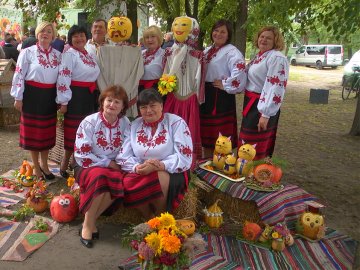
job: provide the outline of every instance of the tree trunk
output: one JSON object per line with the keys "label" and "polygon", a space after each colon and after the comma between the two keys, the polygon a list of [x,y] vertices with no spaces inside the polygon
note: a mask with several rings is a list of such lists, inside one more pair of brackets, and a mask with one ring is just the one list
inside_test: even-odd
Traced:
{"label": "tree trunk", "polygon": [[349,134],[353,136],[360,136],[360,96],[358,96],[357,99],[357,105],[355,114],[352,127]]}
{"label": "tree trunk", "polygon": [[137,13],[137,0],[130,0],[128,1],[127,2],[128,6],[126,7],[128,8],[127,17],[131,20],[133,28],[132,30],[131,41],[132,44],[138,44],[138,35],[137,18],[138,20]]}
{"label": "tree trunk", "polygon": [[245,26],[244,26],[247,20],[248,10],[248,0],[242,0],[239,2],[238,9],[238,16],[237,20],[234,24],[233,38],[233,43],[241,52],[244,56],[245,58],[247,30]]}

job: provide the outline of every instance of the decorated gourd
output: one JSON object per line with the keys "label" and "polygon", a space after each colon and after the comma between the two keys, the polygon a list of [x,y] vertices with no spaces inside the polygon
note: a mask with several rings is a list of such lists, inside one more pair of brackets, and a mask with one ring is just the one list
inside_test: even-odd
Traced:
{"label": "decorated gourd", "polygon": [[180,43],[184,43],[188,37],[188,36],[191,31],[192,27],[192,21],[189,17],[184,16],[175,18],[172,24],[172,30],[174,35],[174,39]]}
{"label": "decorated gourd", "polygon": [[37,176],[33,175],[33,169],[29,162],[25,159],[24,159],[22,164],[19,169],[19,174],[18,172],[17,178],[21,185],[27,187],[32,187],[35,182]]}
{"label": "decorated gourd", "polygon": [[229,154],[231,155],[227,155],[225,159],[225,163],[223,168],[223,172],[228,175],[230,175],[235,174],[236,170],[235,165],[236,167],[236,158],[234,154]]}
{"label": "decorated gourd", "polygon": [[280,182],[282,176],[282,172],[281,168],[271,164],[259,164],[261,165],[256,166],[254,170],[254,176],[257,181],[261,183],[269,182],[277,184]]}
{"label": "decorated gourd", "polygon": [[109,20],[108,24],[107,31],[109,37],[113,42],[117,43],[121,42],[126,41],[131,37],[132,31],[132,24],[129,18],[125,17],[113,17]]}
{"label": "decorated gourd", "polygon": [[274,227],[269,225],[267,224],[266,224],[264,229],[261,234],[258,240],[260,241],[258,242],[266,242],[270,239],[273,228]]}
{"label": "decorated gourd", "polygon": [[63,223],[65,222],[69,222],[73,220],[77,217],[78,213],[78,206],[76,201],[74,197],[70,194],[64,194],[62,189],[60,195],[53,198],[50,205],[50,212],[52,217],[55,221]]}
{"label": "decorated gourd", "polygon": [[280,238],[276,238],[278,239],[273,239],[271,245],[272,249],[275,251],[283,251],[285,248],[285,243],[284,239]]}
{"label": "decorated gourd", "polygon": [[176,220],[176,224],[179,229],[187,235],[190,236],[195,232],[196,227],[194,222],[190,220],[180,219],[181,220]]}
{"label": "decorated gourd", "polygon": [[252,241],[256,241],[260,235],[262,230],[260,226],[256,223],[253,223],[246,221],[244,226],[243,229],[243,237],[247,240]]}
{"label": "decorated gourd", "polygon": [[218,170],[223,170],[225,163],[226,156],[232,153],[232,147],[231,136],[229,137],[223,136],[220,132],[216,142],[213,157],[213,164],[216,168]]}
{"label": "decorated gourd", "polygon": [[222,216],[223,212],[221,208],[218,205],[218,201],[219,203],[220,199],[217,199],[216,202],[207,209],[205,207],[204,212],[205,216],[204,220],[207,225],[211,228],[217,228],[221,226],[223,222],[223,218]]}
{"label": "decorated gourd", "polygon": [[324,237],[325,235],[325,227],[324,216],[319,213],[314,213],[305,211],[300,217],[297,223],[296,228],[297,233],[301,234],[307,238],[314,240],[318,240]]}
{"label": "decorated gourd", "polygon": [[28,176],[32,176],[33,174],[33,169],[31,165],[30,165],[26,159],[24,159],[22,165],[20,166],[19,173],[22,175]]}
{"label": "decorated gourd", "polygon": [[248,176],[250,173],[252,169],[253,165],[252,166],[252,161],[256,155],[256,151],[255,149],[256,145],[246,144],[245,145],[243,141],[243,145],[240,146],[238,150],[238,158],[236,164],[236,172],[241,176]]}
{"label": "decorated gourd", "polygon": [[30,207],[37,213],[41,213],[45,211],[48,207],[48,201],[45,199],[33,199],[29,197],[28,197],[26,201],[26,204]]}

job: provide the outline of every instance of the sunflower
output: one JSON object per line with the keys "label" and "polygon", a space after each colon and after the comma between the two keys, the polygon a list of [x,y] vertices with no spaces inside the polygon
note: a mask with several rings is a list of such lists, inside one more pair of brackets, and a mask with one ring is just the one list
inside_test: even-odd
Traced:
{"label": "sunflower", "polygon": [[155,254],[160,254],[161,252],[162,245],[161,244],[161,238],[157,233],[153,232],[154,233],[151,233],[145,237],[145,240],[148,246],[153,250]]}
{"label": "sunflower", "polygon": [[160,221],[158,217],[157,217],[150,219],[147,223],[150,227],[151,229],[155,229],[159,227],[160,225]]}
{"label": "sunflower", "polygon": [[163,237],[162,239],[162,243],[163,249],[167,252],[172,254],[177,253],[180,251],[181,243],[180,239],[176,236],[174,235],[170,235],[166,237]]}
{"label": "sunflower", "polygon": [[161,228],[168,228],[172,226],[176,226],[176,222],[174,217],[172,216],[174,215],[172,215],[167,212],[166,213],[162,213],[159,219],[161,224]]}

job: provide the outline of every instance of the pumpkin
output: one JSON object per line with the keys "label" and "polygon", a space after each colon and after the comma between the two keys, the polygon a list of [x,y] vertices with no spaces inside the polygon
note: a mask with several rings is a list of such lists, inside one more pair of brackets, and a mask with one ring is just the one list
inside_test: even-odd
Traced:
{"label": "pumpkin", "polygon": [[180,219],[181,220],[176,220],[176,224],[178,228],[188,236],[192,235],[195,231],[196,227],[194,222],[190,220]]}
{"label": "pumpkin", "polygon": [[279,183],[282,176],[282,171],[280,167],[275,166],[271,164],[261,164],[257,166],[256,167],[254,171],[254,176],[257,181],[261,183],[269,182],[276,183],[276,184]]}
{"label": "pumpkin", "polygon": [[107,31],[109,37],[112,41],[116,43],[125,41],[129,39],[132,33],[132,24],[129,18],[125,17],[113,17],[109,20],[108,24]]}
{"label": "pumpkin", "polygon": [[63,194],[64,190],[61,190],[60,195],[53,198],[50,205],[50,211],[52,218],[56,221],[61,223],[65,222],[69,222],[73,220],[77,217],[78,213],[78,206],[76,201],[74,197],[70,194]]}
{"label": "pumpkin", "polygon": [[48,207],[48,201],[45,199],[33,199],[30,197],[28,197],[26,201],[26,204],[33,209],[36,213],[40,213],[45,211]]}
{"label": "pumpkin", "polygon": [[204,209],[205,217],[204,222],[211,228],[217,228],[221,226],[223,222],[223,219],[222,214],[223,214],[222,210],[218,205],[218,201],[219,203],[220,199],[217,199],[216,202],[207,209]]}
{"label": "pumpkin", "polygon": [[255,241],[257,240],[259,235],[261,234],[262,230],[260,226],[258,224],[245,221],[245,225],[243,228],[243,237],[247,240],[251,241]]}

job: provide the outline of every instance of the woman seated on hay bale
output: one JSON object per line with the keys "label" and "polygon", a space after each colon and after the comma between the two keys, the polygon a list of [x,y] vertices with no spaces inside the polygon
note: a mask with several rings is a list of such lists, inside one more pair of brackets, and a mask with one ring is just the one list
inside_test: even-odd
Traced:
{"label": "woman seated on hay bale", "polygon": [[[150,88],[143,91],[138,95],[137,105],[141,116],[133,121],[131,125],[130,140],[125,141],[123,147],[124,152],[119,154],[115,161],[121,166],[122,170],[129,172],[123,180],[124,190],[124,206],[137,208],[145,218],[151,218],[165,211],[171,211],[178,207],[187,190],[189,179],[189,171],[192,161],[193,146],[190,131],[185,121],[180,117],[176,115],[168,113],[163,113],[163,100],[160,94],[154,89]],[[147,199],[150,197],[154,199],[150,204]],[[151,182],[149,178],[154,179]]]}
{"label": "woman seated on hay bale", "polygon": [[93,246],[92,239],[99,239],[99,233],[96,226],[96,220],[104,212],[108,215],[114,213],[122,202],[124,193],[122,181],[124,174],[121,170],[119,165],[115,162],[115,158],[122,149],[125,141],[128,140],[130,131],[130,122],[125,115],[128,108],[128,97],[125,90],[120,86],[115,85],[103,90],[99,98],[100,111],[88,116],[81,122],[77,131],[75,144],[74,155],[77,164],[75,166],[75,175],[80,187],[80,212],[85,216],[82,228],[79,231],[81,243],[89,249]]}

